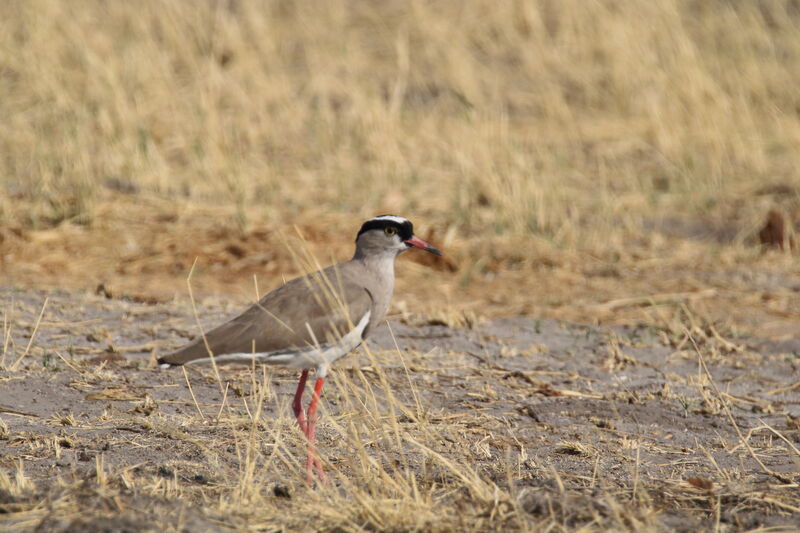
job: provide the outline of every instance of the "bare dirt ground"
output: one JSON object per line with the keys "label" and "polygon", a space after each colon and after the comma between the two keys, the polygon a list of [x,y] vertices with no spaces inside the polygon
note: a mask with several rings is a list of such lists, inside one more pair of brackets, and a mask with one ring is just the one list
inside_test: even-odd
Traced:
{"label": "bare dirt ground", "polygon": [[[469,321],[459,324],[412,315],[396,318],[374,333],[367,346],[339,362],[325,390],[319,431],[320,453],[333,479],[330,488],[310,489],[303,484],[304,450],[289,407],[297,375],[287,371],[263,369],[201,367],[163,371],[153,365],[155,355],[183,343],[198,332],[190,301],[145,303],[78,292],[1,289],[0,296],[5,311],[0,436],[0,461],[7,474],[0,481],[0,523],[4,529],[17,531],[264,530],[400,530],[601,529],[671,531],[774,529],[789,531],[800,527],[800,500],[797,481],[800,468],[800,339],[729,338],[687,316],[683,333],[646,326],[594,327],[526,317]],[[198,302],[199,321],[206,327],[234,313],[243,303],[208,298]]]}

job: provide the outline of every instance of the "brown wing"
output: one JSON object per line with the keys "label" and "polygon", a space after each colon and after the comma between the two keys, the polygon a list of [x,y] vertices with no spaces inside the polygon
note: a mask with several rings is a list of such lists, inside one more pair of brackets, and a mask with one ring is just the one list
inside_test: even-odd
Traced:
{"label": "brown wing", "polygon": [[235,353],[263,353],[336,341],[351,330],[372,307],[372,297],[365,288],[333,266],[314,274],[293,280],[271,292],[238,316],[206,333],[207,348],[202,336],[171,354],[159,359],[159,363],[178,365],[197,359],[209,358],[208,349],[216,356]]}

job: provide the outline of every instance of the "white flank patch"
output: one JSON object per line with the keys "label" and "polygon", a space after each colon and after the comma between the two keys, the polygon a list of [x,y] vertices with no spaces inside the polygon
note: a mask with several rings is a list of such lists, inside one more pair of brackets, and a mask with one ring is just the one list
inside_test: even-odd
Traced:
{"label": "white flank patch", "polygon": [[400,225],[410,222],[406,218],[398,216],[392,215],[382,215],[384,216],[373,217],[368,221],[382,221],[387,220],[392,221]]}
{"label": "white flank patch", "polygon": [[[371,311],[367,311],[353,330],[349,332],[337,342],[332,344],[326,344],[298,349],[290,349],[271,352],[241,353],[224,354],[213,357],[216,363],[237,362],[245,363],[254,361],[263,364],[278,365],[293,368],[316,368],[316,377],[324,377],[330,364],[349,353],[362,343],[362,335],[369,322]],[[191,364],[210,362],[208,357],[187,362]]]}

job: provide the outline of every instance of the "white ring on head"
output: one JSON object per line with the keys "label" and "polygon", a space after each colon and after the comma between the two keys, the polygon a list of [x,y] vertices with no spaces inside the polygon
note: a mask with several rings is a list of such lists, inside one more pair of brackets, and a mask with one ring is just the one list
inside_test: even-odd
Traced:
{"label": "white ring on head", "polygon": [[410,222],[406,218],[398,216],[392,215],[381,215],[383,216],[373,217],[366,222],[375,221],[384,221],[386,220],[394,222],[400,225]]}

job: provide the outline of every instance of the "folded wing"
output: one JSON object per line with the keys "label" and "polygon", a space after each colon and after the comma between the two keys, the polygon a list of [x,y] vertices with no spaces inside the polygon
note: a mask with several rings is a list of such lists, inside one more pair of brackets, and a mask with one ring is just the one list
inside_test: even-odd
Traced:
{"label": "folded wing", "polygon": [[263,353],[335,343],[353,329],[372,308],[372,296],[356,279],[349,279],[345,272],[338,271],[332,266],[317,273],[290,281],[268,294],[237,317],[207,332],[204,340],[202,336],[175,352],[159,359],[159,363],[177,365],[209,357],[209,350],[216,356],[238,353]]}

